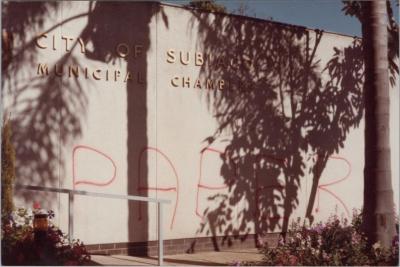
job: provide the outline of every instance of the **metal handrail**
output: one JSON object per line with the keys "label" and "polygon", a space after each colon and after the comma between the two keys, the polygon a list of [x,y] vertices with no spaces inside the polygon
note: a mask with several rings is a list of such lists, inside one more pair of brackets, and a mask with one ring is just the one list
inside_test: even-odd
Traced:
{"label": "metal handrail", "polygon": [[139,196],[114,194],[92,192],[80,190],[67,189],[63,188],[58,188],[38,186],[16,184],[14,189],[24,189],[38,191],[50,192],[63,193],[68,194],[69,198],[69,203],[68,207],[69,213],[68,228],[68,232],[70,243],[73,239],[73,197],[75,194],[96,197],[110,198],[117,199],[124,199],[130,201],[135,201],[150,202],[157,203],[158,219],[158,239],[159,243],[158,258],[158,263],[160,267],[163,263],[163,242],[162,219],[162,204],[170,204],[171,200],[152,198]]}

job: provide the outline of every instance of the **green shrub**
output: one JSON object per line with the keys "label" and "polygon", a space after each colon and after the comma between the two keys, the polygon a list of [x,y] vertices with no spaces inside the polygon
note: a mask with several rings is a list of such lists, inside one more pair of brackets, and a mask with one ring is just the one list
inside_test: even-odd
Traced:
{"label": "green shrub", "polygon": [[[8,222],[2,225],[2,265],[87,265],[90,261],[90,256],[82,242],[78,240],[69,243],[67,237],[63,232],[51,223],[46,232],[42,232],[39,239],[35,234],[32,225],[33,215],[32,211],[21,208],[12,213]],[[50,211],[49,212],[50,218],[55,214]]]}
{"label": "green shrub", "polygon": [[266,246],[261,249],[264,256],[262,265],[289,265],[293,266],[300,265],[365,265],[398,265],[398,235],[394,238],[391,250],[384,250],[379,244],[375,244],[372,248],[368,248],[366,238],[360,229],[361,223],[361,218],[360,214],[355,212],[351,223],[350,224],[345,220],[339,220],[336,216],[332,216],[325,224],[321,223],[308,227],[300,224],[300,220],[293,224],[287,235],[286,240],[280,240],[278,246],[274,248]]}
{"label": "green shrub", "polygon": [[2,214],[2,218],[6,218],[13,210],[13,185],[15,177],[15,152],[11,140],[12,133],[11,128],[11,124],[9,120],[6,120],[3,125],[2,130],[1,156],[1,196]]}
{"label": "green shrub", "polygon": [[195,8],[211,12],[216,12],[227,13],[227,11],[226,7],[222,5],[215,2],[215,0],[191,0],[186,6],[193,8]]}

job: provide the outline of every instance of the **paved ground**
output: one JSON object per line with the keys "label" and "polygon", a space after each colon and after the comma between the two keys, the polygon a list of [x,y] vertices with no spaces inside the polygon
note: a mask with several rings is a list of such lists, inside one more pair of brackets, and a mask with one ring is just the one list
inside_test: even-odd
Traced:
{"label": "paved ground", "polygon": [[[239,249],[235,250],[228,250],[217,252],[202,252],[191,254],[168,255],[164,257],[164,265],[170,266],[185,265],[185,266],[192,265],[210,266],[227,265],[235,265],[236,262],[241,261],[259,261],[262,259],[262,255],[258,253],[257,249]],[[104,255],[92,255],[93,264],[104,265],[141,266],[158,265],[157,257],[148,258],[120,255],[102,256]]]}

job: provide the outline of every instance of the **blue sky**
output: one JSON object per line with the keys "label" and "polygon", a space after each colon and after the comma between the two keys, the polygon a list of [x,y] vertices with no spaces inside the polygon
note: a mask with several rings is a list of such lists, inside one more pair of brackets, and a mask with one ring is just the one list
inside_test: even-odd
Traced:
{"label": "blue sky", "polygon": [[[248,15],[249,16],[265,19],[271,19],[275,21],[304,26],[308,28],[318,29],[355,36],[361,36],[361,26],[359,22],[355,17],[345,16],[341,10],[344,4],[339,0],[217,0],[217,2],[227,7],[228,11],[237,10],[241,4],[247,5]],[[185,4],[189,2],[184,0],[170,0],[164,2],[179,4]],[[392,5],[394,10],[397,22],[398,22],[399,11],[397,5]]]}

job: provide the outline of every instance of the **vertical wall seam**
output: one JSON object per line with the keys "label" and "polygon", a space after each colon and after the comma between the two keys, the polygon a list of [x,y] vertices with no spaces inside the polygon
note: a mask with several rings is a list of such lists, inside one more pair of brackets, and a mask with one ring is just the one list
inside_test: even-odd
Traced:
{"label": "vertical wall seam", "polygon": [[[158,149],[158,125],[157,118],[158,114],[157,109],[158,105],[157,101],[158,95],[158,80],[157,82],[158,76],[158,21],[159,11],[158,13],[157,11],[155,20],[156,24],[155,31],[155,95],[155,144]],[[158,154],[156,154],[155,164],[156,184],[158,187],[158,173],[157,169],[158,163]],[[162,8],[162,6],[158,3],[155,4],[159,6],[157,6],[157,10]],[[158,198],[158,191],[156,191],[156,198]]]}
{"label": "vertical wall seam", "polygon": [[[59,139],[58,146],[59,144],[58,159],[58,188],[61,188],[61,154],[62,154],[61,150],[62,130],[62,125],[61,121],[62,115],[61,109],[59,106]],[[61,223],[61,198],[60,193],[57,194],[57,198],[58,214],[59,214],[58,219],[58,224],[60,227]],[[63,11],[63,3],[61,3],[60,12],[61,13],[57,12],[59,16],[60,13],[61,15],[61,22],[63,19],[63,14],[62,9]],[[61,88],[62,84],[62,79],[61,77],[59,89],[60,91],[60,96],[61,98],[62,90]],[[62,26],[64,25],[60,25],[60,31],[62,34]]]}
{"label": "vertical wall seam", "polygon": [[[154,94],[155,100],[155,147],[158,148],[158,122],[157,120],[158,114],[157,110],[158,104],[157,100],[158,96],[158,80],[157,82],[158,76],[158,17],[160,12],[159,12],[162,7],[159,3],[155,3],[155,8],[153,5],[153,9],[158,12],[156,12],[155,17],[155,71],[155,90]],[[157,186],[158,188],[158,172],[157,168],[158,164],[158,153],[156,153],[155,164],[156,188]],[[159,235],[160,228],[163,226],[161,222],[160,225],[158,225],[158,229],[156,229],[157,235]],[[159,195],[157,189],[156,192],[156,197],[158,200]],[[156,210],[161,207],[160,203],[156,208]],[[155,217],[159,216],[159,211],[157,211],[157,216]],[[158,223],[161,220],[157,220]],[[151,29],[150,27],[150,32],[152,32]],[[156,237],[159,238],[159,236]]]}

